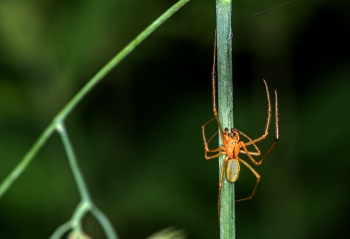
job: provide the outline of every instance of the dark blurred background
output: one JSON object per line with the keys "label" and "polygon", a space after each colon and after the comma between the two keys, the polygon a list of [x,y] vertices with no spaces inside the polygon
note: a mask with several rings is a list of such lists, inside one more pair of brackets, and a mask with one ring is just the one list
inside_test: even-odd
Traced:
{"label": "dark blurred background", "polygon": [[[213,117],[211,101],[211,74],[215,20],[215,0],[192,0],[154,32],[89,93],[67,119],[66,124],[85,178],[95,202],[109,217],[121,239],[145,238],[158,230],[171,226],[184,229],[192,239],[220,238],[217,214],[218,160],[205,161],[201,125]],[[255,139],[263,133],[266,117],[266,96],[262,79],[266,79],[271,91],[277,88],[279,99],[280,127],[280,141],[262,166],[254,168],[261,174],[261,182],[253,200],[236,204],[236,218],[237,238],[285,238],[289,239],[330,238],[344,238],[348,230],[349,167],[350,97],[350,1],[298,0],[256,15],[260,12],[287,2],[282,0],[233,0],[233,90],[235,126]],[[0,8],[0,182],[4,179],[19,162],[55,115],[99,69],[154,20],[175,3],[175,0],[99,0],[75,1],[1,0]],[[0,200],[0,238],[47,238],[60,225],[69,220],[80,199],[60,138],[55,133],[40,151],[27,169]],[[255,184],[255,176],[243,166],[240,178],[236,184],[236,198],[248,196]],[[84,221],[85,231],[94,238],[104,238],[101,228],[92,216],[87,216]],[[274,137],[273,125],[268,138],[257,145],[263,150],[268,148]],[[213,133],[216,127],[214,123],[208,130]]]}

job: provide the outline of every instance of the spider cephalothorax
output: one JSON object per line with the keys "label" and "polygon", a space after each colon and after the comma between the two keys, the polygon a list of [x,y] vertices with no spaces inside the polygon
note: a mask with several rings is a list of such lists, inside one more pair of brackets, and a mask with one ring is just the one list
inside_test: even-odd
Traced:
{"label": "spider cephalothorax", "polygon": [[240,147],[239,140],[239,135],[236,130],[235,131],[232,127],[230,134],[227,128],[225,128],[224,139],[223,144],[225,148],[226,146],[226,154],[231,158],[235,158],[239,154],[241,146]]}

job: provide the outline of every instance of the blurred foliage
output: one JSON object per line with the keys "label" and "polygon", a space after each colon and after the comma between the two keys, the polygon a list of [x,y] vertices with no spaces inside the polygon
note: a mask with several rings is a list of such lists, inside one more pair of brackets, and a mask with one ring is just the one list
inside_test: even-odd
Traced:
{"label": "blurred foliage", "polygon": [[177,230],[173,228],[167,228],[157,232],[146,239],[185,239],[186,237],[184,232],[180,230]]}
{"label": "blurred foliage", "polygon": [[[215,0],[193,0],[172,17],[133,52],[86,97],[67,119],[66,123],[82,169],[94,200],[112,221],[121,239],[145,238],[162,228],[173,226],[183,229],[189,238],[219,238],[216,209],[218,176],[217,160],[205,161],[200,126],[212,117],[210,79],[215,21]],[[266,79],[271,91],[278,89],[280,117],[280,141],[263,165],[255,168],[261,175],[261,183],[253,200],[236,204],[237,238],[342,238],[347,227],[347,216],[350,212],[346,199],[350,196],[347,174],[350,164],[347,148],[350,117],[350,17],[350,1],[299,0],[259,14],[254,14],[286,2],[279,0],[234,0],[233,5],[233,71],[235,126],[253,138],[263,133],[266,116],[266,98],[262,79]],[[54,116],[83,85],[110,59],[149,24],[176,2],[175,0],[83,1],[1,0],[0,8],[0,181],[7,176]],[[77,190],[59,136],[53,135],[25,172],[0,201],[0,238],[46,238],[62,223],[69,219],[79,199]],[[249,195],[256,180],[247,168],[243,168],[236,189],[237,198]],[[102,238],[102,230],[92,217],[87,217],[84,226],[85,232],[93,238]],[[259,144],[261,150],[267,149],[274,135],[272,126],[268,139]],[[209,130],[216,131],[214,123]]]}

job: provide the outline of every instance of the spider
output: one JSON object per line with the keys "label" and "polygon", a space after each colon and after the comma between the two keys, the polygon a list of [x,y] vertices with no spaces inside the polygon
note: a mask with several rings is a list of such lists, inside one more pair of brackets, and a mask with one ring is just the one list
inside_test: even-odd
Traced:
{"label": "spider", "polygon": [[[219,120],[216,105],[216,98],[215,94],[216,90],[216,74],[215,70],[216,62],[216,40],[215,38],[214,47],[214,56],[212,72],[212,90],[214,118],[205,123],[202,127],[202,134],[204,142],[205,154],[206,161],[224,155],[226,155],[221,171],[219,184],[218,207],[220,210],[220,198],[224,175],[226,170],[226,177],[229,182],[236,182],[239,176],[240,170],[240,163],[244,164],[256,177],[256,184],[250,196],[242,199],[236,200],[236,202],[248,200],[252,199],[256,191],[260,179],[260,175],[245,161],[239,157],[239,153],[246,154],[251,161],[257,166],[261,165],[264,160],[272,150],[279,139],[278,122],[278,112],[277,91],[275,91],[275,128],[276,126],[275,140],[265,154],[260,160],[256,161],[252,156],[260,156],[261,152],[256,145],[256,143],[266,138],[269,128],[271,116],[271,105],[268,87],[266,81],[264,80],[266,90],[268,107],[268,112],[266,125],[264,134],[260,137],[253,140],[243,132],[233,127],[229,132],[228,128],[223,129]],[[215,119],[217,122],[220,135],[223,145],[215,149],[209,149],[208,145],[213,138],[217,135],[217,132],[207,141],[205,134],[205,126]],[[247,146],[252,145],[255,149],[255,151],[248,151]],[[248,140],[248,142],[240,141],[240,136],[242,136]],[[219,153],[209,156],[208,153],[215,153]]]}

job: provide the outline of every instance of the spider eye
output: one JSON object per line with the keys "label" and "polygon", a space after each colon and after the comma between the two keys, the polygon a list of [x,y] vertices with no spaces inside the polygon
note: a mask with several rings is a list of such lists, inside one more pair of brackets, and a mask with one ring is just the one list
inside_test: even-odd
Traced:
{"label": "spider eye", "polygon": [[227,132],[228,132],[228,128],[225,128],[224,131]]}

